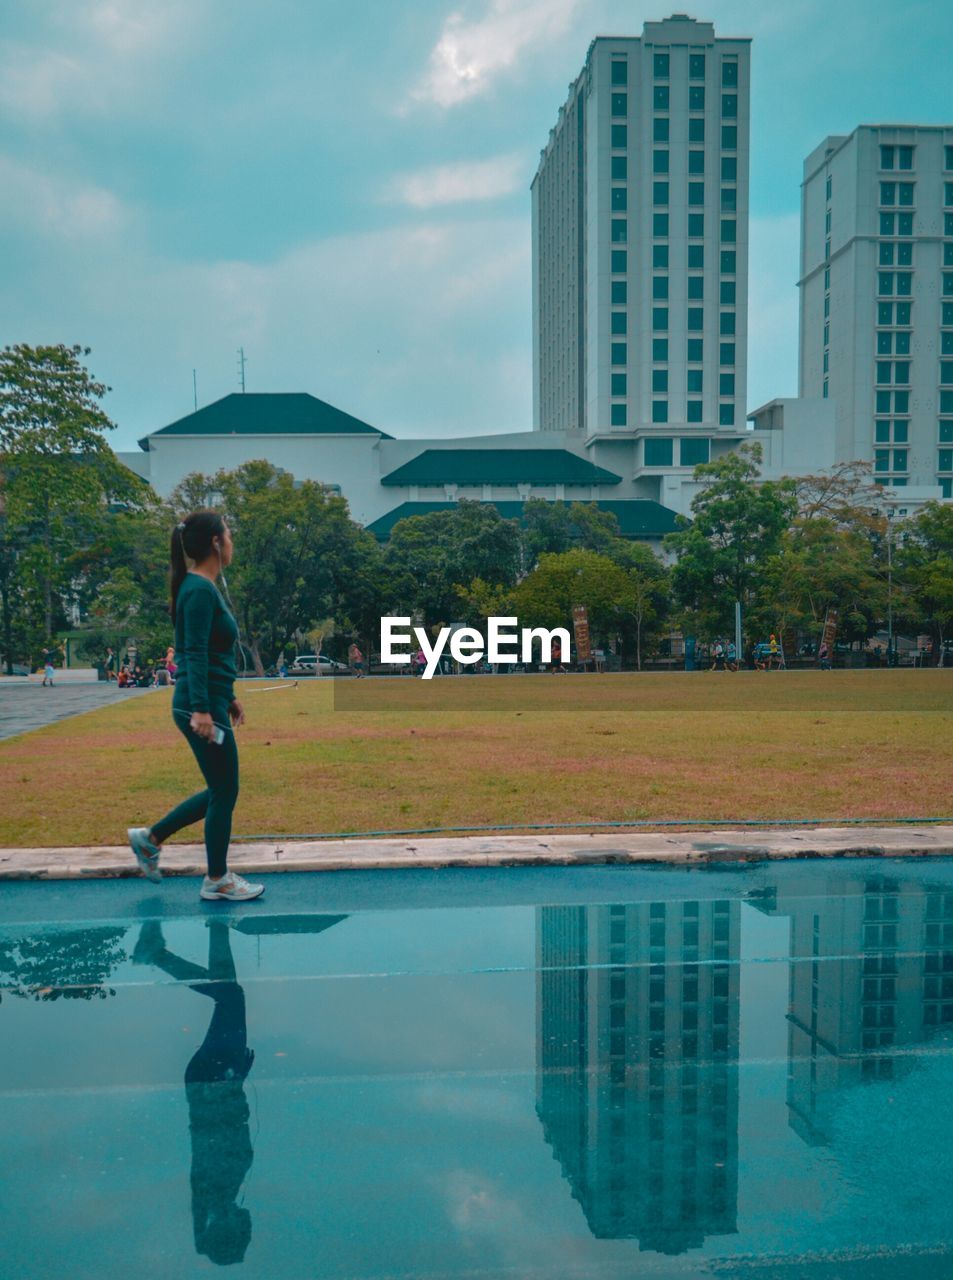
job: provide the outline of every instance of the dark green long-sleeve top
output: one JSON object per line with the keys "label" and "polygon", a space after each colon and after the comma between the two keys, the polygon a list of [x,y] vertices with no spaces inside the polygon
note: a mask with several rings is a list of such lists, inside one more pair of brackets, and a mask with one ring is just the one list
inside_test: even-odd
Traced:
{"label": "dark green long-sleeve top", "polygon": [[236,678],[235,645],[238,638],[237,624],[216,585],[201,575],[189,571],[180,587],[176,604],[175,637],[176,684],[184,683],[191,711],[210,711],[210,698],[232,700],[234,682]]}

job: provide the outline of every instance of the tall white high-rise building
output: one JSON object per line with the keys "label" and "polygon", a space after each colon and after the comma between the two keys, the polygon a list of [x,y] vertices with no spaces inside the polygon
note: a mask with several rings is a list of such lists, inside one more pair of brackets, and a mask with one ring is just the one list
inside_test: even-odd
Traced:
{"label": "tall white high-rise building", "polygon": [[829,136],[805,161],[802,187],[799,396],[827,398],[833,402],[836,459],[872,461],[876,480],[888,485],[940,490],[945,498],[953,497],[953,127],[863,125],[847,136]]}
{"label": "tall white high-rise building", "polygon": [[634,435],[643,445],[635,453],[635,469],[694,467],[745,434],[746,380],[750,40],[715,37],[713,25],[676,14],[665,21],[645,23],[642,36],[595,38],[548,141],[532,186],[534,361],[534,428],[541,431],[580,430],[588,435]]}

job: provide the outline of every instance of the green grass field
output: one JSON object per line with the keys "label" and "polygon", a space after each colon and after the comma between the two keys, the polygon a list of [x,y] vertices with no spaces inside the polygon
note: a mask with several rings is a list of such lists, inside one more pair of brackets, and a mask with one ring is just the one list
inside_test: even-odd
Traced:
{"label": "green grass field", "polygon": [[[950,815],[953,750],[953,671],[878,671],[598,676],[518,676],[302,682],[296,690],[245,694],[248,723],[239,733],[243,785],[234,826],[235,834],[300,834],[541,822],[599,823],[637,819],[699,822],[736,818],[879,818]],[[122,843],[127,825],[151,823],[200,783],[197,767],[170,717],[171,694],[163,691],[0,743],[0,845],[6,847]],[[194,841],[202,834],[195,828],[179,837]]]}

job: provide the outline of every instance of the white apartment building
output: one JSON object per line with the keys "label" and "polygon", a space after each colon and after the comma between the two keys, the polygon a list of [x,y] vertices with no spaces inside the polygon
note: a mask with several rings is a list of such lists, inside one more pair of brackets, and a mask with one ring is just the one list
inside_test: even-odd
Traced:
{"label": "white apartment building", "polygon": [[659,477],[659,498],[668,483],[745,437],[747,312],[750,40],[717,38],[712,24],[677,15],[644,25],[642,37],[597,37],[544,148],[532,188],[534,365],[534,430],[546,432],[581,431],[587,437],[628,437],[634,476]]}
{"label": "white apartment building", "polygon": [[805,160],[802,190],[799,364],[799,396],[830,399],[833,406],[834,455],[837,461],[864,460],[872,463],[876,480],[890,487],[906,487],[910,501],[953,496],[953,126],[861,125],[848,136],[830,136]]}

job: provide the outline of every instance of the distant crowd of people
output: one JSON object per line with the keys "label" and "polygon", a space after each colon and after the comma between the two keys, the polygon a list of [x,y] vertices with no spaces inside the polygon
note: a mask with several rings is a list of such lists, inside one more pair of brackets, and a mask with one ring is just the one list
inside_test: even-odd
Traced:
{"label": "distant crowd of people", "polygon": [[107,681],[115,681],[118,688],[141,688],[166,687],[174,684],[177,670],[174,654],[174,648],[170,645],[164,658],[142,665],[136,656],[129,656],[125,662],[120,664],[113,649],[108,647],[103,663],[103,667]]}

